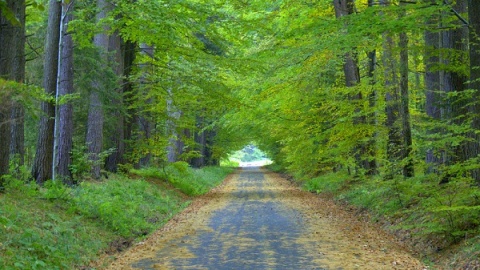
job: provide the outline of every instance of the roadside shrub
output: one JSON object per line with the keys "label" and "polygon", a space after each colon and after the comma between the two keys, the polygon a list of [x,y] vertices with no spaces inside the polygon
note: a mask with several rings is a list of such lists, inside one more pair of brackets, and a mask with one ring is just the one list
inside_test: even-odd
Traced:
{"label": "roadside shrub", "polygon": [[151,184],[143,180],[131,180],[117,176],[117,178],[108,181],[100,185],[95,183],[84,182],[73,193],[74,210],[90,218],[97,219],[108,228],[127,238],[136,237],[144,235],[165,222],[175,213],[180,209],[181,203],[174,195],[165,192],[161,192]]}
{"label": "roadside shrub", "polygon": [[164,168],[156,168],[152,167],[148,168],[143,168],[139,170],[131,170],[131,172],[144,177],[151,177],[159,179],[167,179],[174,187],[179,189],[183,193],[190,196],[202,195],[223,181],[226,176],[234,170],[234,168],[228,167],[205,167],[198,169],[190,168],[187,162],[176,162],[171,164],[170,164]]}

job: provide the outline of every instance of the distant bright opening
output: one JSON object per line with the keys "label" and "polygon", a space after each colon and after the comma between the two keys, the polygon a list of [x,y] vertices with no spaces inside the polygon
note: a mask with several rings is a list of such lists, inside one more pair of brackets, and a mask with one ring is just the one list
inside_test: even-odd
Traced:
{"label": "distant bright opening", "polygon": [[273,162],[268,158],[266,154],[253,144],[246,145],[242,150],[237,151],[230,156],[229,160],[233,162],[238,163],[240,167],[255,167],[267,165]]}

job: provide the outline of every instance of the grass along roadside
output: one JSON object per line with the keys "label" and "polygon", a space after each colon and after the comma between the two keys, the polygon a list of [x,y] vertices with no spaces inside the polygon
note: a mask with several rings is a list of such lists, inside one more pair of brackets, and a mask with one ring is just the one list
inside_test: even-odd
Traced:
{"label": "grass along roadside", "polygon": [[[314,178],[305,179],[299,181],[306,190],[316,193],[331,196],[336,200],[354,206],[360,212],[367,213],[373,222],[380,222],[385,229],[395,234],[400,238],[407,242],[428,261],[434,262],[441,269],[480,269],[480,190],[464,181],[453,181],[439,186],[438,179],[426,176],[419,176],[406,179],[383,180],[380,176],[366,179],[355,179],[347,173],[341,172],[327,173]],[[277,166],[272,169],[279,170]]]}
{"label": "grass along roadside", "polygon": [[[0,269],[89,269],[89,264],[106,253],[115,253],[140,240],[167,222],[171,217],[189,204],[188,195],[195,195],[207,192],[211,188],[219,184],[233,169],[229,168],[211,167],[200,169],[193,169],[180,164],[173,164],[165,169],[170,173],[168,178],[149,175],[155,168],[147,168],[134,172],[145,176],[135,179],[122,175],[113,175],[100,182],[84,182],[75,188],[66,187],[56,182],[49,182],[42,187],[16,179],[8,179],[5,193],[0,195]],[[167,179],[176,188],[168,188],[168,185],[161,185]],[[95,267],[101,268],[102,264]]]}

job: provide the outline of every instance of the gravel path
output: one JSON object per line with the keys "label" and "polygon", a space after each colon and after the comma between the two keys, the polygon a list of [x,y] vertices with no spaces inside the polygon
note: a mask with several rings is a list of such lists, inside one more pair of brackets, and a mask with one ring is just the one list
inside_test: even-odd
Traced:
{"label": "gravel path", "polygon": [[413,257],[390,236],[369,224],[358,221],[354,216],[338,207],[332,202],[300,190],[278,175],[253,167],[240,169],[229,177],[225,183],[208,194],[196,200],[183,212],[169,222],[166,226],[144,242],[132,248],[115,261],[108,269],[424,269],[421,263]]}

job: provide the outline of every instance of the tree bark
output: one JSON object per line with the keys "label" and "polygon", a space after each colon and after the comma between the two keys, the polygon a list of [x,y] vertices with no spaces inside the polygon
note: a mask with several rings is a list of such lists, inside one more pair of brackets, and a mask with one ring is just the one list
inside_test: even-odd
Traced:
{"label": "tree bark", "polygon": [[[54,162],[54,167],[56,178],[62,180],[65,184],[70,185],[74,184],[70,168],[72,162],[71,153],[73,145],[73,131],[74,127],[73,122],[73,105],[69,102],[64,104],[58,105],[57,111],[58,115],[56,119],[58,122],[56,139],[57,153]],[[73,17],[73,7],[74,1],[70,1],[68,4],[64,2],[62,6],[62,19],[61,24],[63,24],[61,36],[62,43],[60,46],[60,66],[57,90],[57,95],[60,99],[63,96],[72,94],[74,92],[73,85],[73,42],[71,34],[68,31],[68,25]]]}
{"label": "tree bark", "polygon": [[[467,158],[477,158],[480,153],[480,134],[476,131],[480,130],[480,106],[479,102],[480,98],[480,6],[477,0],[468,0],[469,33],[469,43],[470,65],[470,69],[469,88],[474,91],[472,103],[469,109],[469,113],[473,116],[472,127],[475,131],[470,134],[472,141],[468,143],[467,142],[466,153]],[[475,182],[480,186],[480,169],[472,169],[471,175]]]}
{"label": "tree bark", "polygon": [[[133,145],[134,124],[137,117],[137,111],[134,105],[135,94],[132,81],[130,80],[130,76],[132,73],[132,69],[134,65],[135,57],[138,45],[129,41],[124,42],[123,57],[124,68],[123,91],[123,102],[126,108],[127,114],[124,118],[124,132],[125,150],[125,154],[127,157],[132,154],[133,150]],[[129,160],[125,162],[132,162]]]}
{"label": "tree bark", "polygon": [[120,78],[124,75],[124,60],[123,53],[121,48],[122,40],[118,32],[114,32],[109,39],[109,46],[108,51],[112,53],[113,60],[112,63],[116,63],[115,72],[119,79],[118,84],[119,85],[116,90],[117,96],[111,101],[114,106],[113,116],[114,126],[113,130],[110,131],[109,138],[109,143],[108,147],[116,149],[106,158],[105,165],[107,171],[116,172],[119,164],[124,162],[125,146],[125,135],[124,116],[122,109],[124,106],[122,98],[123,94],[123,88],[120,84],[121,82]]}
{"label": "tree bark", "polygon": [[[468,79],[467,75],[460,71],[444,70],[440,70],[440,89],[445,98],[445,104],[441,108],[441,118],[446,120],[455,125],[461,125],[464,119],[467,114],[466,105],[463,95]],[[468,63],[468,29],[459,19],[453,29],[441,32],[441,43],[442,51],[447,51],[446,55],[440,55],[440,60],[443,66],[448,66],[454,63]],[[448,165],[467,160],[465,153],[465,143],[453,146],[447,145],[448,148],[445,154],[445,164]],[[467,5],[466,0],[457,0],[452,7],[458,14],[463,14],[467,12]],[[443,173],[440,183],[447,183],[450,177],[450,173]],[[449,97],[449,93],[459,93]],[[450,55],[455,55],[454,60]],[[451,14],[444,14],[447,16],[451,16]]]}
{"label": "tree bark", "polygon": [[[439,63],[440,33],[434,30],[426,30],[424,33],[425,49],[424,54],[425,76],[425,108],[427,116],[428,116],[435,120],[441,120],[442,97],[440,93],[440,78]],[[438,151],[438,147],[433,147],[427,150],[425,160],[427,164],[427,173],[438,173],[438,166],[443,163],[445,152]],[[434,16],[426,20],[427,27],[435,29],[439,27],[438,16]],[[441,132],[441,130],[436,129],[427,131],[429,134]],[[434,4],[435,0],[431,2]]]}
{"label": "tree bark", "polygon": [[[24,70],[24,57],[22,54],[24,46],[23,46],[25,39],[24,33],[25,29],[25,0],[6,0],[6,7],[12,11],[19,22],[15,23],[5,18],[1,12],[0,13],[0,76],[1,79],[20,82],[23,82]],[[13,105],[11,98],[11,93],[1,93],[3,98],[0,102],[0,177],[9,173],[10,152],[11,142],[12,120],[11,116]],[[0,189],[3,184],[0,179]],[[20,131],[16,128],[15,132]],[[8,89],[3,90],[8,92]],[[22,74],[15,74],[18,72]]]}
{"label": "tree bark", "polygon": [[207,131],[203,130],[205,123],[204,124],[205,121],[203,117],[197,117],[196,120],[196,127],[197,129],[194,134],[195,148],[195,150],[199,153],[200,157],[195,157],[190,161],[190,165],[195,168],[200,168],[206,166],[206,157],[205,159],[206,151],[206,132]]}
{"label": "tree bark", "polygon": [[[87,128],[86,140],[89,157],[92,163],[91,175],[95,179],[100,179],[101,173],[100,154],[103,148],[103,139],[104,117],[103,105],[101,100],[100,93],[102,85],[102,78],[95,78],[92,84],[92,88],[89,99],[89,106]],[[104,28],[102,32],[94,36],[94,44],[98,49],[103,66],[108,62],[106,51],[108,51],[109,41],[108,35],[106,33],[108,29]],[[97,0],[97,6],[98,12],[96,18],[98,24],[107,14],[108,4],[106,0]]]}
{"label": "tree bark", "polygon": [[398,80],[398,75],[396,69],[397,65],[397,58],[392,54],[394,43],[392,35],[388,33],[383,33],[383,50],[382,61],[384,70],[385,86],[386,91],[385,96],[386,105],[385,108],[386,118],[385,125],[388,131],[387,147],[386,152],[388,161],[392,164],[388,165],[389,170],[387,174],[387,178],[391,178],[398,173],[397,164],[400,158],[399,154],[402,140],[400,128],[398,122],[400,113],[399,102],[399,95],[397,90]]}
{"label": "tree bark", "polygon": [[[42,184],[47,180],[52,178],[54,128],[55,108],[53,102],[43,101],[41,105],[41,109],[42,113],[40,117],[39,130],[36,151],[32,169],[32,176],[38,184]],[[61,2],[54,0],[49,0],[49,13],[45,48],[43,84],[46,96],[52,97],[55,95],[58,69],[58,58],[60,29],[61,7]]]}
{"label": "tree bark", "polygon": [[411,156],[412,148],[412,136],[410,119],[409,100],[409,85],[408,87],[409,80],[408,76],[409,70],[408,71],[409,66],[408,62],[409,58],[408,51],[408,36],[404,31],[399,34],[400,62],[400,90],[400,108],[402,127],[402,135],[403,139],[402,152],[402,159],[405,163],[403,166],[403,177],[414,177],[414,169],[413,160]]}
{"label": "tree bark", "polygon": [[[144,108],[139,109],[140,112],[137,117],[138,134],[137,141],[145,140],[143,141],[146,142],[152,137],[154,129],[154,123],[152,120],[151,114]],[[141,89],[139,90],[141,95],[146,96],[149,90],[149,89],[147,80],[153,66],[150,62],[146,62],[139,65],[140,72],[142,73],[140,80]],[[140,154],[143,156],[140,156],[136,167],[140,167],[149,165],[152,156],[150,151],[147,151],[150,149],[142,149],[148,152]],[[153,46],[143,43],[139,47],[141,53],[147,57],[153,59],[155,54],[155,49]],[[141,101],[151,105],[151,99]]]}
{"label": "tree bark", "polygon": [[[20,25],[15,27],[14,36],[14,49],[13,70],[12,79],[18,82],[24,83],[25,77],[25,15],[25,0],[17,0],[13,9],[14,12],[19,21]],[[11,113],[11,133],[10,154],[18,158],[19,166],[24,164],[25,147],[24,136],[24,117],[25,113],[23,107],[20,103],[14,102]]]}
{"label": "tree bark", "polygon": [[[358,168],[362,169],[364,173],[370,175],[374,173],[375,169],[375,163],[374,158],[370,157],[375,155],[374,146],[370,140],[369,142],[359,143],[354,150],[355,154],[357,174],[359,173]],[[360,74],[356,52],[353,47],[350,51],[345,53],[343,57],[343,67],[345,79],[345,85],[348,87],[356,87],[360,82]],[[354,14],[355,10],[355,4],[353,0],[335,0],[333,1],[336,17],[339,18]],[[361,115],[354,118],[354,124],[358,125],[367,123],[367,117],[361,113],[361,108],[356,108],[355,112]],[[360,101],[363,99],[361,91],[350,97],[354,101]]]}

